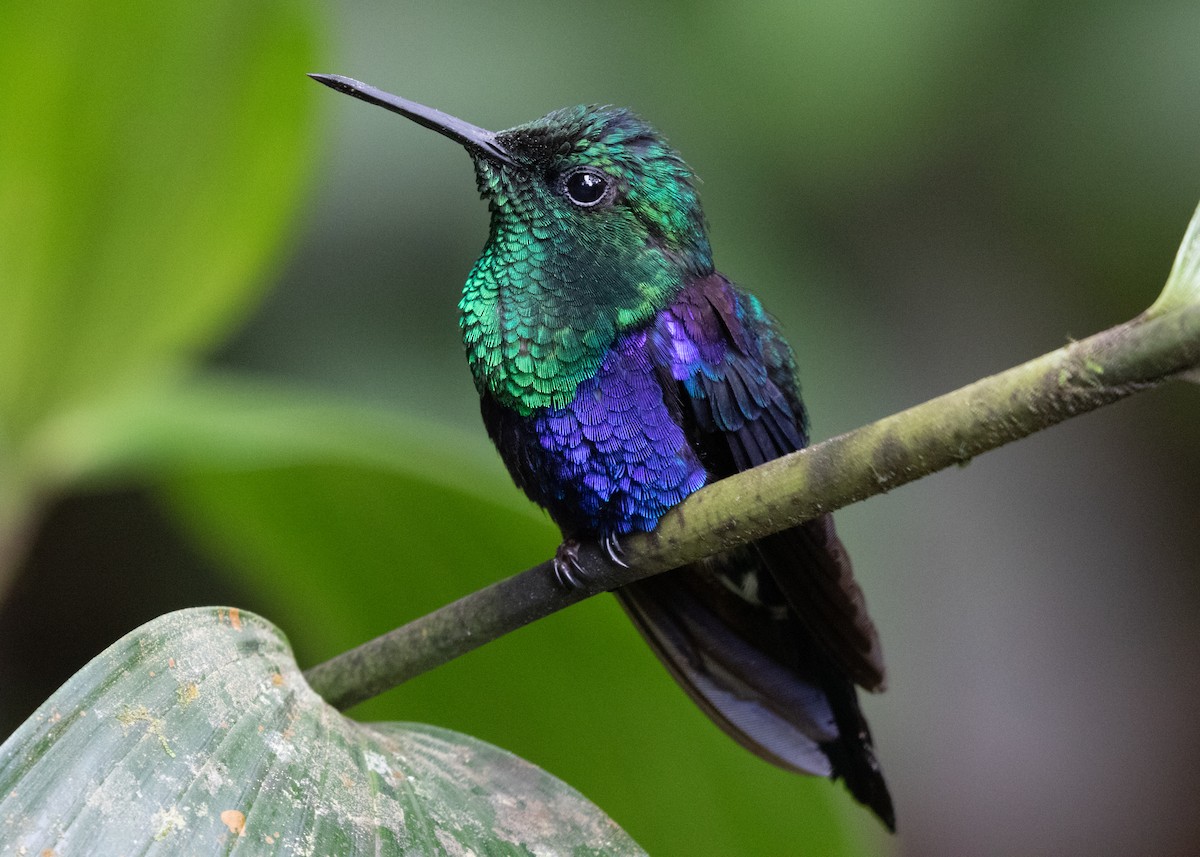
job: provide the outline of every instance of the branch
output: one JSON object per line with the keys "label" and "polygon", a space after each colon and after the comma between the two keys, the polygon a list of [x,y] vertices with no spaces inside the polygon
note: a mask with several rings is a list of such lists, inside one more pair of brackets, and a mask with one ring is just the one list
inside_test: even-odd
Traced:
{"label": "branch", "polygon": [[529,623],[592,596],[788,528],[828,512],[890,490],[1066,420],[1139,392],[1200,365],[1200,214],[1198,210],[1162,296],[1150,310],[1135,319],[866,426],[704,487],[671,510],[653,532],[622,539],[624,568],[606,557],[596,545],[586,545],[579,551],[584,585],[570,591],[557,584],[550,561],[503,580],[308,670],[305,675],[313,689],[338,709],[348,708]]}

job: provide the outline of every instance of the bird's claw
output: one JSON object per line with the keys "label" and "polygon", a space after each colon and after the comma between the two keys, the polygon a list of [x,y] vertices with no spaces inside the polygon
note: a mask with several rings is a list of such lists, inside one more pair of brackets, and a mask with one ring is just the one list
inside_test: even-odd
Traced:
{"label": "bird's claw", "polygon": [[580,543],[573,539],[565,539],[557,549],[552,564],[555,577],[560,586],[569,590],[577,589],[582,586],[586,576],[579,559]]}
{"label": "bird's claw", "polygon": [[[556,581],[564,588],[570,590],[581,588],[587,581],[588,576],[579,558],[580,542],[574,539],[565,539],[559,546],[552,561],[552,565]],[[624,560],[624,549],[615,534],[610,533],[602,538],[599,543],[610,561],[623,568],[630,568]]]}
{"label": "bird's claw", "polygon": [[624,560],[624,549],[615,533],[610,533],[601,539],[601,544],[610,561],[623,568],[629,568],[629,566]]}

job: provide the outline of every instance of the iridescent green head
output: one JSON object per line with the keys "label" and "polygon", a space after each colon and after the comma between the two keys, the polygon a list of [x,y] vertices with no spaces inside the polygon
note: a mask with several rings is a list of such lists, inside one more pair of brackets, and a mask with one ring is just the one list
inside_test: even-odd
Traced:
{"label": "iridescent green head", "polygon": [[478,186],[492,213],[489,239],[466,284],[460,304],[464,342],[477,387],[524,413],[543,407],[559,407],[573,399],[577,385],[596,371],[619,335],[646,323],[670,302],[688,280],[712,272],[711,250],[691,170],[656,130],[626,110],[604,107],[572,107],[495,134],[349,79],[314,75],[321,83],[406,116],[463,144],[475,162]]}
{"label": "iridescent green head", "polygon": [[502,221],[520,219],[531,223],[549,217],[593,243],[616,245],[608,250],[618,254],[614,261],[625,261],[619,245],[643,245],[666,256],[674,266],[692,275],[711,272],[711,253],[692,171],[656,130],[628,110],[610,107],[580,106],[555,111],[541,118],[497,134],[493,138],[511,157],[511,163],[490,158],[483,150],[473,151],[481,194],[488,200],[494,216]]}

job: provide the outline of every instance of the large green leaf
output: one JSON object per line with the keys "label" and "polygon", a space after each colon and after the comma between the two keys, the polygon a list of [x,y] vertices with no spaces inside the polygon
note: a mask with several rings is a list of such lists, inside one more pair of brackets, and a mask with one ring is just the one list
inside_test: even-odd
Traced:
{"label": "large green leaf", "polygon": [[508,752],[448,730],[405,723],[361,725],[331,709],[307,687],[281,632],[259,617],[232,609],[196,608],[163,616],[116,642],[55,693],[0,749],[0,852],[16,854],[203,854],[424,855],[428,854],[533,855],[637,855],[645,852],[576,790]]}
{"label": "large green leaf", "polygon": [[0,81],[0,307],[0,448],[29,434],[49,413],[160,377],[177,361],[211,342],[261,289],[264,264],[274,255],[314,159],[308,131],[314,100],[304,72],[312,66],[314,43],[308,4],[274,0],[165,4],[142,0],[112,4],[72,0],[47,4],[0,3]]}

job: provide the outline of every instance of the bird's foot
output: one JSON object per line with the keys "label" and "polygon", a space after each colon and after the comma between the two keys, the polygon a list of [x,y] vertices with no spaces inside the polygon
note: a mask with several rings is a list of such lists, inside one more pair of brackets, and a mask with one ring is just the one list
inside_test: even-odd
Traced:
{"label": "bird's foot", "polygon": [[552,563],[555,578],[562,587],[569,590],[579,589],[583,584],[586,575],[579,560],[580,543],[576,539],[566,538],[558,547]]}
{"label": "bird's foot", "polygon": [[[579,555],[581,544],[577,539],[567,538],[559,546],[552,561],[553,570],[557,581],[563,588],[570,590],[581,588],[587,581],[588,575],[582,565]],[[610,561],[623,568],[630,568],[624,558],[624,550],[616,534],[610,533],[602,538],[599,543]]]}
{"label": "bird's foot", "polygon": [[602,538],[601,544],[610,561],[623,568],[629,568],[629,564],[624,561],[624,549],[615,533],[610,533]]}

